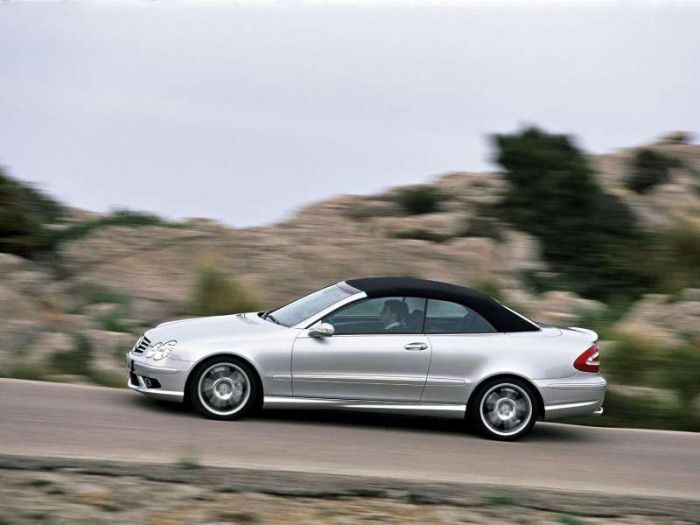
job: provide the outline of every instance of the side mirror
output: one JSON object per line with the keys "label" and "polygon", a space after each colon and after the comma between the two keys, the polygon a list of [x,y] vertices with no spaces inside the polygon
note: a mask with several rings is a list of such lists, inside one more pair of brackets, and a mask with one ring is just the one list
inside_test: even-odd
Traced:
{"label": "side mirror", "polygon": [[333,325],[329,323],[320,323],[320,324],[310,328],[308,334],[311,337],[319,338],[324,337],[328,337],[333,336],[335,331]]}

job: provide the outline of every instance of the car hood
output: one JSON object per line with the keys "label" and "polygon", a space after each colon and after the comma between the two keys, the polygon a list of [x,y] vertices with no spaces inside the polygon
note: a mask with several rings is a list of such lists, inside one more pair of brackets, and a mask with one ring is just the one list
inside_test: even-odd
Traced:
{"label": "car hood", "polygon": [[145,335],[153,343],[160,341],[164,342],[170,340],[184,341],[203,338],[212,339],[217,339],[221,337],[249,336],[257,334],[263,335],[286,328],[260,318],[256,312],[239,314],[185,319],[163,323],[147,331]]}

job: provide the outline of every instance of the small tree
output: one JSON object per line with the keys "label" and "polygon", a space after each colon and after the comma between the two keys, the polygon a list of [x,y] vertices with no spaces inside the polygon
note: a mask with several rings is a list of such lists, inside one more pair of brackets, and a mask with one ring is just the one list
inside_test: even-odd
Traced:
{"label": "small tree", "polygon": [[628,188],[639,194],[643,194],[648,192],[658,185],[670,181],[670,170],[681,165],[680,161],[674,157],[668,156],[647,148],[642,148],[637,151],[631,160],[628,168],[629,173],[625,183]]}
{"label": "small tree", "polygon": [[407,214],[412,215],[431,213],[439,211],[441,202],[446,198],[436,187],[428,185],[418,185],[402,189],[398,193],[396,197],[396,201],[403,209]]}
{"label": "small tree", "polygon": [[11,253],[25,257],[30,257],[43,250],[50,249],[52,237],[46,225],[59,219],[63,212],[62,206],[57,202],[31,187],[7,176],[0,166],[0,252]]}
{"label": "small tree", "polygon": [[549,134],[533,127],[514,134],[494,136],[494,142],[497,148],[496,160],[503,167],[508,186],[500,206],[506,218],[520,228],[538,237],[542,244],[543,254],[553,271],[560,273],[580,295],[601,299],[636,294],[651,287],[657,277],[642,264],[644,257],[640,254],[645,248],[644,238],[630,209],[616,196],[604,192],[595,179],[586,159],[568,136]]}
{"label": "small tree", "polygon": [[199,272],[193,293],[192,308],[194,314],[203,316],[212,315],[223,315],[254,310],[258,309],[257,302],[251,298],[241,285],[236,280],[230,280],[218,270],[213,268],[204,268]]}

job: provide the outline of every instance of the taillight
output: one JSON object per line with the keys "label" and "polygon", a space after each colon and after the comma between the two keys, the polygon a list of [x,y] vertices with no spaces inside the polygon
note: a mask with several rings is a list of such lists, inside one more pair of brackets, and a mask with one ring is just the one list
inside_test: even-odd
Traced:
{"label": "taillight", "polygon": [[579,356],[574,363],[574,368],[580,371],[587,372],[598,373],[600,365],[599,350],[597,344],[594,344]]}

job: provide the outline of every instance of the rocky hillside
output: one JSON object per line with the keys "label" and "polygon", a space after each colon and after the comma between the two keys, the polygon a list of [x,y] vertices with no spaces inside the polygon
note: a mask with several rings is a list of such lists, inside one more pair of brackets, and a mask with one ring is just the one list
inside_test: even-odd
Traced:
{"label": "rocky hillside", "polygon": [[[269,307],[333,282],[351,277],[374,275],[410,275],[472,285],[496,295],[539,320],[571,325],[582,317],[604,316],[608,306],[565,291],[551,290],[537,294],[525,277],[549,272],[536,239],[491,213],[504,192],[506,181],[500,173],[450,173],[420,187],[396,188],[374,196],[342,196],[307,206],[282,223],[257,228],[235,229],[201,218],[175,224],[95,227],[57,247],[57,264],[34,262],[16,255],[0,254],[0,368],[4,375],[60,374],[63,379],[74,379],[88,370],[93,381],[108,382],[109,374],[118,374],[122,355],[136,335],[148,324],[191,314],[193,296],[200,270],[211,267],[232,280],[262,307]],[[646,228],[659,230],[681,221],[700,231],[700,147],[676,136],[645,147],[679,161],[667,170],[668,177],[641,192],[630,189],[630,164],[639,147],[589,158],[603,187],[628,203]],[[616,324],[628,330],[643,326],[645,333],[679,341],[700,336],[700,291],[689,288],[673,297],[651,296],[640,299]],[[439,196],[425,210],[413,205],[409,197],[427,193]],[[93,221],[96,215],[75,211],[73,221]],[[79,365],[86,355],[90,366]]]}

